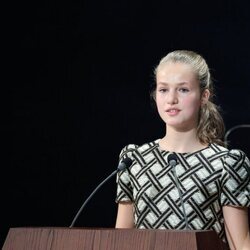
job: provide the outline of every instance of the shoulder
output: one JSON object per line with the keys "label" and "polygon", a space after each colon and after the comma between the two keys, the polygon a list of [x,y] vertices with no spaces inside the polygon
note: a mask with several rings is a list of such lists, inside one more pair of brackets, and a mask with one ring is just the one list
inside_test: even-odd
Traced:
{"label": "shoulder", "polygon": [[224,168],[221,180],[222,180],[222,188],[221,203],[224,207],[224,205],[230,205],[238,207],[248,207],[250,204],[250,165],[249,160],[246,155],[242,150],[236,149],[230,149],[227,154],[224,158]]}
{"label": "shoulder", "polygon": [[239,149],[232,149],[228,150],[228,152],[226,156],[227,161],[230,162],[235,163],[233,162],[244,161],[249,161],[245,152]]}
{"label": "shoulder", "polygon": [[214,143],[210,145],[207,155],[209,157],[212,159],[216,158],[222,161],[224,170],[227,172],[230,171],[236,172],[245,171],[249,173],[250,171],[250,163],[246,153],[239,149],[229,149]]}
{"label": "shoulder", "polygon": [[239,149],[229,149],[222,146],[215,144],[213,144],[209,147],[218,153],[222,156],[224,161],[227,165],[234,166],[235,164],[238,165],[246,164],[246,165],[250,166],[250,163],[248,158],[245,152]]}
{"label": "shoulder", "polygon": [[225,158],[227,164],[229,164],[231,166],[241,165],[245,165],[249,167],[250,167],[250,163],[248,158],[246,154],[246,153],[239,149],[232,149],[230,150],[229,150]]}
{"label": "shoulder", "polygon": [[242,150],[238,149],[230,149],[224,159],[224,167],[226,171],[230,176],[234,176],[234,178],[246,179],[250,178],[250,162],[246,154]]}
{"label": "shoulder", "polygon": [[208,147],[203,150],[197,152],[201,152],[207,159],[215,160],[224,161],[225,156],[227,155],[229,150],[226,148],[215,143],[213,143],[208,146]]}
{"label": "shoulder", "polygon": [[159,139],[149,142],[147,142],[141,145],[133,144],[129,144],[122,148],[120,155],[120,158],[124,158],[125,156],[129,156],[128,157],[135,153],[138,154],[142,154],[152,150],[154,150],[154,148],[158,147],[158,143]]}

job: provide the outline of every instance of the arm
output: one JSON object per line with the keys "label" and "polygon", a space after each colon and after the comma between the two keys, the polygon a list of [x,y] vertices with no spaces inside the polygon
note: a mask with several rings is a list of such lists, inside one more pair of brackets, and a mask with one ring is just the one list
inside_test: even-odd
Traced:
{"label": "arm", "polygon": [[127,203],[119,203],[118,206],[118,210],[116,222],[116,228],[134,228],[134,218],[133,203],[129,203],[131,202]]}
{"label": "arm", "polygon": [[246,207],[242,207],[224,206],[223,209],[223,214],[225,222],[225,229],[230,248],[232,250],[249,250],[250,248],[250,236],[248,218],[248,208]]}

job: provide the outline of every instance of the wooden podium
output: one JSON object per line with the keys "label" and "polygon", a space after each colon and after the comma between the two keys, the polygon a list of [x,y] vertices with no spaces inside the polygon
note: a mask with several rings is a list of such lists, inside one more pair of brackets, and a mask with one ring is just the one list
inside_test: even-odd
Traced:
{"label": "wooden podium", "polygon": [[74,228],[49,228],[43,227],[41,228],[10,228],[3,247],[3,250],[69,250],[152,250],[197,250],[220,250],[225,249],[222,242],[214,231],[183,231],[173,230],[125,229],[116,229],[102,228],[98,229]]}

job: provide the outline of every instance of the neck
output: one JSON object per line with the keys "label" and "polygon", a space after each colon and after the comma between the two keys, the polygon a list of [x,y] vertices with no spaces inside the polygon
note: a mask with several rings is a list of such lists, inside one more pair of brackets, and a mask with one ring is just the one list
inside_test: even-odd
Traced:
{"label": "neck", "polygon": [[193,152],[204,148],[208,146],[203,144],[199,141],[199,140],[197,136],[197,132],[196,128],[186,131],[178,131],[168,127],[167,130],[165,137],[162,138],[159,143],[160,147],[164,150],[174,152],[180,153]]}

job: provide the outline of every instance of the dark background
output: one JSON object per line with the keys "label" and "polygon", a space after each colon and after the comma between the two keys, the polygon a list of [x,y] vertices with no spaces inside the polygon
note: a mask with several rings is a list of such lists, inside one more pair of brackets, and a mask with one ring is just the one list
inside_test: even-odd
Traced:
{"label": "dark background", "polygon": [[[249,80],[250,62],[250,17],[249,12],[250,4],[246,1],[218,1],[215,5],[210,1],[146,1],[48,1],[21,2],[14,6],[8,20],[14,25],[11,31],[11,79],[6,96],[10,104],[7,110],[10,123],[4,133],[8,138],[4,153],[7,160],[4,166],[1,213],[1,242],[3,242],[10,227],[45,226],[68,227],[82,203],[97,185],[117,167],[119,151],[128,143],[140,144],[163,136],[165,126],[151,107],[149,95],[150,86],[153,81],[153,70],[159,60],[171,50],[180,49],[188,49],[201,53],[207,60],[214,78],[217,92],[216,103],[222,107],[227,130],[236,125],[250,123],[250,84]],[[81,227],[114,227],[116,213],[115,194],[116,190],[115,177],[98,192],[85,209],[75,225]],[[241,129],[231,134],[231,147],[240,147],[250,156],[249,129]]]}

